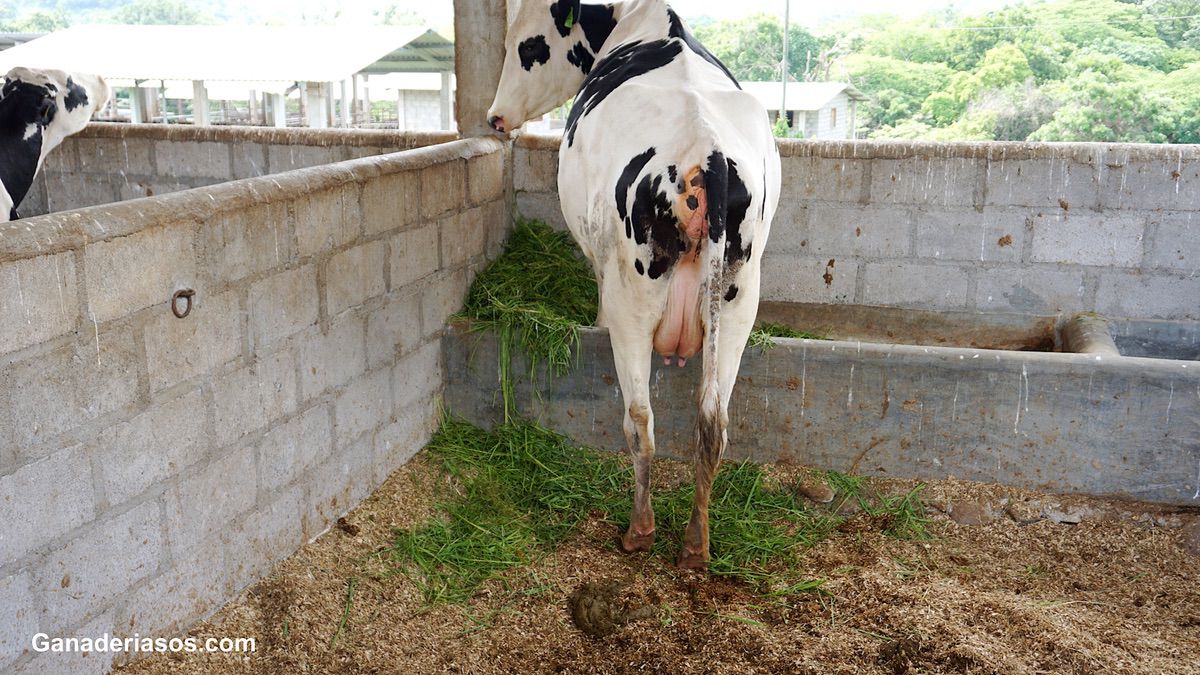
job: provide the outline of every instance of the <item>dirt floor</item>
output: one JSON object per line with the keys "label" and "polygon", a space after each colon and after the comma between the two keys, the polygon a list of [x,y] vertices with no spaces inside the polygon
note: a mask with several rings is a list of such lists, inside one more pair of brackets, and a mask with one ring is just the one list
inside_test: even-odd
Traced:
{"label": "dirt floor", "polygon": [[[804,552],[801,569],[806,577],[827,580],[822,591],[767,598],[740,582],[678,571],[666,559],[648,554],[626,556],[615,550],[616,527],[599,514],[555,554],[486,584],[468,605],[424,606],[419,588],[376,555],[392,543],[392,531],[435,516],[435,495],[454,488],[422,455],[396,474],[341,524],[281,564],[273,574],[191,632],[198,636],[255,636],[259,647],[252,656],[164,655],[140,661],[124,670],[131,673],[521,672],[892,673],[923,672],[1200,673],[1200,514],[1116,501],[1048,496],[991,485],[956,481],[930,482],[924,493],[933,539],[908,541],[886,537],[865,513],[850,517],[832,536]],[[686,466],[660,459],[655,480],[662,487],[686,480]],[[884,480],[873,484],[882,493],[903,493],[914,484]],[[772,471],[788,486],[800,472],[778,467]],[[348,587],[353,576],[353,599],[347,608]]]}

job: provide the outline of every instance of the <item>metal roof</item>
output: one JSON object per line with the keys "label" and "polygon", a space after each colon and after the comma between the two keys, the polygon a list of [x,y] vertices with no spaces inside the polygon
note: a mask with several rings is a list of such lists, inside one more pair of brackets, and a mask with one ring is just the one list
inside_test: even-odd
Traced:
{"label": "metal roof", "polygon": [[453,42],[433,31],[418,27],[296,27],[87,25],[68,28],[0,52],[0,73],[17,66],[95,73],[113,80],[195,80],[241,82],[333,82],[361,73],[453,71],[454,67]]}
{"label": "metal roof", "polygon": [[[787,87],[787,95],[786,104],[789,111],[816,111],[821,109],[844,91],[852,102],[868,100],[867,96],[848,83],[827,82],[788,82]],[[783,93],[781,82],[742,82],[741,85],[745,91],[752,94],[769,110],[778,110],[782,101]]]}
{"label": "metal roof", "polygon": [[36,32],[0,32],[0,50],[5,50],[43,36],[46,33]]}

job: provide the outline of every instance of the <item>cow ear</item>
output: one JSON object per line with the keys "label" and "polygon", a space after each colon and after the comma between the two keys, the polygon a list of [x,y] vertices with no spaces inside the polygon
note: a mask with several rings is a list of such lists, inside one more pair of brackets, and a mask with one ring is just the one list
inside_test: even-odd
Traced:
{"label": "cow ear", "polygon": [[551,12],[555,20],[556,26],[560,35],[564,37],[568,36],[572,28],[578,21],[580,17],[582,0],[557,0],[551,7]]}
{"label": "cow ear", "polygon": [[49,125],[53,119],[57,111],[57,104],[54,98],[48,97],[43,100],[38,112],[37,123],[43,127]]}

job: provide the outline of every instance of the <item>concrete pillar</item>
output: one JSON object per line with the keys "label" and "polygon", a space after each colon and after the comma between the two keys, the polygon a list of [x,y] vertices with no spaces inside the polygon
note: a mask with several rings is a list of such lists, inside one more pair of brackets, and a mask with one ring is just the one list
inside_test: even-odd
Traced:
{"label": "concrete pillar", "polygon": [[287,126],[286,99],[284,93],[270,93],[268,95],[270,104],[268,112],[270,116],[269,124],[277,128],[284,128]]}
{"label": "concrete pillar", "polygon": [[364,73],[362,77],[363,112],[364,120],[368,124],[373,121],[371,114],[371,106],[369,86],[369,75]]}
{"label": "concrete pillar", "polygon": [[210,124],[208,107],[209,103],[207,92],[204,81],[200,80],[193,80],[193,123],[198,126],[206,126]]}
{"label": "concrete pillar", "polygon": [[131,121],[138,124],[146,122],[145,98],[145,94],[142,88],[138,87],[131,88]]}
{"label": "concrete pillar", "polygon": [[350,102],[348,94],[348,81],[344,79],[340,84],[340,102],[341,126],[348,128],[352,126],[352,120],[350,112]]}
{"label": "concrete pillar", "polygon": [[258,111],[258,95],[257,91],[253,89],[249,91],[247,102],[248,108],[247,113],[248,117],[247,124],[254,125],[257,123]]}
{"label": "concrete pillar", "polygon": [[307,125],[311,128],[328,128],[327,119],[325,98],[320,83],[315,83],[309,82],[305,83],[304,92],[306,104],[306,113]]}
{"label": "concrete pillar", "polygon": [[397,129],[402,131],[407,128],[405,90],[401,89],[397,89]]}
{"label": "concrete pillar", "polygon": [[337,124],[337,119],[335,107],[334,92],[333,82],[322,83],[321,87],[322,95],[326,117],[326,127],[335,127]]}
{"label": "concrete pillar", "polygon": [[362,119],[362,112],[360,94],[360,86],[359,84],[360,78],[359,74],[355,74],[351,79],[352,89],[351,96],[352,94],[351,112],[354,125],[360,124]]}
{"label": "concrete pillar", "polygon": [[504,41],[508,20],[507,0],[455,0],[455,36],[457,123],[460,134],[465,137],[494,134],[487,122],[486,113],[495,95],[505,56]]}
{"label": "concrete pillar", "polygon": [[454,128],[451,120],[452,116],[451,103],[451,74],[448,70],[441,72],[441,90],[440,94],[441,112],[441,124],[440,128],[443,130],[451,130]]}

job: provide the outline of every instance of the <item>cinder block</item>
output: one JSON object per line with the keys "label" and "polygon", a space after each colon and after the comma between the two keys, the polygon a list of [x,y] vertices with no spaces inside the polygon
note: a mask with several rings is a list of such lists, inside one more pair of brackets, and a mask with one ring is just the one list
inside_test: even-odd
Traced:
{"label": "cinder block", "polygon": [[157,573],[163,549],[158,502],[148,501],[127,512],[98,523],[63,548],[50,554],[34,570],[33,592],[43,605],[39,626],[45,633],[61,635],[126,591],[133,583]]}
{"label": "cinder block", "polygon": [[1137,267],[1142,258],[1145,216],[1138,215],[1080,214],[1037,215],[1032,219],[1033,227],[1031,261],[1122,267]]}
{"label": "cinder block", "polygon": [[296,356],[289,350],[283,350],[271,355],[262,357],[252,363],[215,381],[213,385],[213,394],[215,406],[216,438],[220,446],[224,446],[248,433],[264,427],[273,421],[292,414],[297,409]]}
{"label": "cinder block", "polygon": [[862,294],[863,304],[931,309],[958,309],[967,305],[968,273],[962,267],[898,262],[894,263],[867,263]]}
{"label": "cinder block", "polygon": [[14,473],[0,478],[0,521],[5,525],[0,531],[0,566],[4,566],[93,518],[95,514],[91,465],[79,446],[72,446],[19,469]]}
{"label": "cinder block", "polygon": [[300,387],[301,401],[308,401],[315,398],[328,388],[342,386],[363,372],[366,366],[366,351],[364,341],[366,319],[348,314],[340,316],[332,322],[328,334],[314,330],[309,332],[300,340],[297,350],[300,374]]}
{"label": "cinder block", "polygon": [[468,197],[472,204],[479,204],[501,198],[504,190],[505,174],[505,153],[498,151],[486,155],[471,158],[467,163]]}
{"label": "cinder block", "polygon": [[123,181],[116,185],[116,201],[123,201],[173,193],[199,186],[191,184],[192,182],[207,183],[209,179],[191,179],[187,182],[176,180],[171,180],[167,177],[156,177],[139,178]]}
{"label": "cinder block", "polygon": [[387,288],[385,266],[388,256],[386,243],[381,241],[373,241],[334,255],[327,263],[325,280],[327,311],[331,317],[350,308],[360,305],[369,299],[384,294]]}
{"label": "cinder block", "polygon": [[119,186],[124,185],[125,181],[116,179],[111,175],[96,174],[47,172],[44,177],[48,211],[57,212],[110,203],[118,200]]}
{"label": "cinder block", "polygon": [[262,176],[269,173],[268,168],[266,146],[262,144],[243,142],[236,142],[231,145],[233,177],[237,179]]}
{"label": "cinder block", "polygon": [[440,332],[450,316],[462,309],[469,286],[467,269],[461,269],[450,271],[443,271],[433,278],[431,285],[422,297],[422,334],[426,337]]}
{"label": "cinder block", "polygon": [[1048,159],[995,160],[989,162],[986,171],[986,205],[1035,207],[1055,211],[1063,210],[1082,211],[1095,208],[1099,203],[1099,187],[1097,171],[1094,164],[1100,160],[1094,156],[1060,160]]}
{"label": "cinder block", "polygon": [[0,318],[0,354],[12,352],[67,333],[75,328],[78,316],[77,295],[78,291],[74,256],[70,252],[4,263],[0,263]]}
{"label": "cinder block", "polygon": [[230,146],[223,143],[169,140],[155,142],[155,154],[158,175],[208,178],[223,181],[233,179]]}
{"label": "cinder block", "polygon": [[160,636],[177,634],[191,627],[193,622],[217,609],[228,599],[230,586],[225,564],[223,546],[220,536],[210,535],[205,541],[172,559],[172,565],[158,576],[134,587],[119,603],[116,625],[121,636]]}
{"label": "cinder block", "polygon": [[304,485],[297,485],[285,490],[261,507],[250,513],[227,534],[226,541],[225,559],[226,581],[232,589],[240,589],[261,579],[269,574],[274,564],[294,552],[309,538],[305,529],[306,506]]}
{"label": "cinder block", "polygon": [[336,401],[335,415],[336,419],[335,441],[338,449],[344,449],[365,433],[391,421],[392,415],[392,393],[391,370],[387,368],[382,368],[365,375],[350,383],[338,397]]}
{"label": "cinder block", "polygon": [[315,268],[312,263],[296,269],[284,271],[254,283],[249,294],[249,323],[252,345],[255,350],[260,350],[317,322],[319,301],[316,280]]}
{"label": "cinder block", "polygon": [[237,293],[228,292],[209,297],[194,296],[195,306],[184,319],[179,319],[169,310],[164,309],[146,323],[145,342],[151,390],[156,392],[212,370],[217,366],[235,360],[240,356],[242,346],[241,313]]}
{"label": "cinder block", "polygon": [[461,160],[453,160],[421,169],[420,174],[421,195],[420,200],[422,218],[426,219],[438,217],[448,212],[460,209],[465,199],[465,162]]}
{"label": "cinder block", "polygon": [[390,289],[400,289],[412,282],[434,273],[439,269],[439,227],[434,223],[396,234],[391,239],[391,255],[390,264],[391,282]]}
{"label": "cinder block", "polygon": [[419,294],[409,291],[401,294],[393,294],[381,308],[371,313],[367,320],[367,359],[368,367],[373,369],[391,362],[397,354],[409,351],[415,347],[421,338]]}
{"label": "cinder block", "polygon": [[1155,275],[1117,272],[1102,272],[1096,300],[1096,311],[1111,318],[1149,318],[1183,320],[1200,320],[1200,278],[1178,276],[1166,274]]}
{"label": "cinder block", "polygon": [[374,481],[374,463],[371,457],[373,449],[372,436],[364,435],[357,442],[337,453],[311,472],[307,499],[309,508],[306,517],[306,530],[313,536],[323,532],[370,492]]}
{"label": "cinder block", "polygon": [[190,225],[177,223],[145,230],[125,237],[88,244],[84,250],[90,318],[101,322],[125,316],[146,307],[169,301],[175,290],[195,286],[196,262],[192,244],[192,229]]}
{"label": "cinder block", "polygon": [[289,144],[285,145],[273,144],[268,146],[269,173],[279,173],[296,169],[305,168],[343,161],[349,157],[346,147],[341,145],[323,146],[316,146]]}
{"label": "cinder block", "polygon": [[38,614],[35,608],[35,599],[30,589],[30,578],[27,572],[0,578],[0,607],[5,608],[6,620],[0,623],[0,669],[8,670],[8,666],[27,651],[31,651],[31,638],[38,630]]}
{"label": "cinder block", "polygon": [[539,220],[549,225],[555,230],[564,231],[568,229],[563,215],[560,202],[556,193],[530,193],[518,192],[515,197],[516,212],[519,217],[531,220]]}
{"label": "cinder block", "polygon": [[777,254],[768,248],[763,257],[760,293],[762,301],[809,303],[844,304],[854,301],[858,264],[853,258],[842,259],[816,258],[791,254]]}
{"label": "cinder block", "polygon": [[1148,268],[1162,268],[1189,272],[1200,269],[1200,214],[1192,213],[1170,213],[1151,215],[1149,227],[1152,232],[1150,245],[1147,249],[1144,266]]}
{"label": "cinder block", "polygon": [[215,459],[207,466],[196,472],[185,474],[183,479],[165,494],[167,535],[173,559],[186,558],[185,552],[192,550],[201,541],[225,527],[237,515],[253,507],[257,497],[257,482],[255,467],[255,449],[251,447],[236,447],[232,452]]}
{"label": "cinder block", "polygon": [[486,254],[489,260],[495,259],[502,251],[512,225],[511,211],[508,203],[504,200],[496,200],[485,205],[483,215],[484,227],[487,231],[488,235]]}
{"label": "cinder block", "polygon": [[396,421],[384,426],[376,432],[374,453],[375,463],[375,484],[381,484],[396,470],[406,463],[427,444],[438,425],[438,412],[435,400],[414,402],[402,408],[397,408]]}
{"label": "cinder block", "polygon": [[132,328],[116,327],[44,355],[25,360],[0,372],[0,404],[6,405],[11,426],[7,430],[0,428],[0,443],[7,439],[26,455],[33,446],[101,415],[115,411],[133,403],[137,395],[137,357]]}
{"label": "cinder block", "polygon": [[1109,156],[1112,164],[1105,169],[1102,180],[1101,209],[1145,209],[1150,208],[1167,210],[1200,211],[1200,161],[1172,161],[1166,158],[1143,161],[1126,162],[1122,158]]}
{"label": "cinder block", "polygon": [[916,213],[917,246],[916,257],[952,260],[964,260],[1019,263],[1021,259],[1026,229],[1026,212],[1015,209],[991,208],[982,213],[972,209],[947,209]]}
{"label": "cinder block", "polygon": [[126,175],[149,176],[156,173],[150,150],[153,142],[146,139],[130,138],[85,138],[77,136],[70,138],[77,150],[81,171],[85,173],[109,173],[116,172]]}
{"label": "cinder block", "polygon": [[107,501],[114,506],[122,503],[200,460],[206,455],[211,443],[207,428],[205,407],[199,391],[193,391],[172,401],[158,405],[126,422],[114,425],[100,432],[91,447],[101,471]]}
{"label": "cinder block", "polygon": [[[357,239],[362,229],[361,220],[353,216],[357,208],[356,192],[351,193],[344,187],[310,194],[294,201],[296,232],[300,256],[314,255],[340,247]],[[347,200],[353,217],[347,217]]]}
{"label": "cinder block", "polygon": [[414,171],[382,176],[370,180],[363,185],[361,199],[362,219],[367,236],[397,229],[417,222],[421,187],[419,174]]}
{"label": "cinder block", "polygon": [[975,206],[984,168],[984,160],[973,158],[933,158],[920,157],[897,160],[887,159],[873,160],[870,199],[871,204],[893,203],[932,206],[950,206],[954,207]]}
{"label": "cinder block", "polygon": [[22,218],[26,218],[45,214],[49,212],[48,197],[46,190],[46,181],[43,172],[38,173],[18,208],[18,213]]}
{"label": "cinder block", "polygon": [[975,306],[980,310],[1034,314],[1068,313],[1084,309],[1084,275],[1082,270],[1066,268],[1061,270],[1041,269],[1019,266],[1019,267],[979,270]]}
{"label": "cinder block", "polygon": [[321,405],[309,409],[268,433],[259,445],[260,484],[264,491],[276,490],[306,474],[310,468],[324,460],[332,451],[331,421],[328,407]]}
{"label": "cinder block", "polygon": [[557,192],[558,156],[557,151],[534,150],[518,147],[514,147],[514,189],[518,192]]}
{"label": "cinder block", "polygon": [[441,261],[444,267],[451,268],[465,263],[473,257],[482,255],[486,246],[486,234],[483,230],[483,210],[479,206],[442,219],[438,224],[441,229],[441,244],[442,248]]}
{"label": "cinder block", "polygon": [[[906,209],[879,209],[868,207],[813,206],[809,208],[809,216],[806,226],[789,232],[786,250],[824,258],[843,256],[905,257],[909,253],[912,229],[912,214]],[[795,241],[800,233],[805,233],[799,242]]]}
{"label": "cinder block", "polygon": [[785,202],[801,201],[820,201],[857,203],[862,202],[870,159],[827,158],[816,156],[782,157],[782,194],[780,200],[781,208]]}
{"label": "cinder block", "polygon": [[427,402],[439,396],[443,386],[443,374],[440,341],[434,340],[424,345],[416,351],[400,359],[392,369],[394,382],[393,389],[395,393],[394,410],[402,411],[416,402]]}
{"label": "cinder block", "polygon": [[[60,675],[67,672],[73,675],[103,675],[110,672],[115,656],[110,652],[72,652],[60,653],[48,652],[36,656],[16,671],[16,675]],[[57,633],[50,632],[43,628],[43,632],[47,632],[52,636],[101,636],[107,633],[111,635],[115,627],[114,613],[110,610],[102,613],[91,620],[85,625],[77,627],[67,633],[61,631]]]}
{"label": "cinder block", "polygon": [[208,269],[219,282],[231,283],[251,275],[265,272],[293,261],[295,256],[288,224],[288,209],[285,203],[271,203],[220,215],[201,226],[200,236]]}

